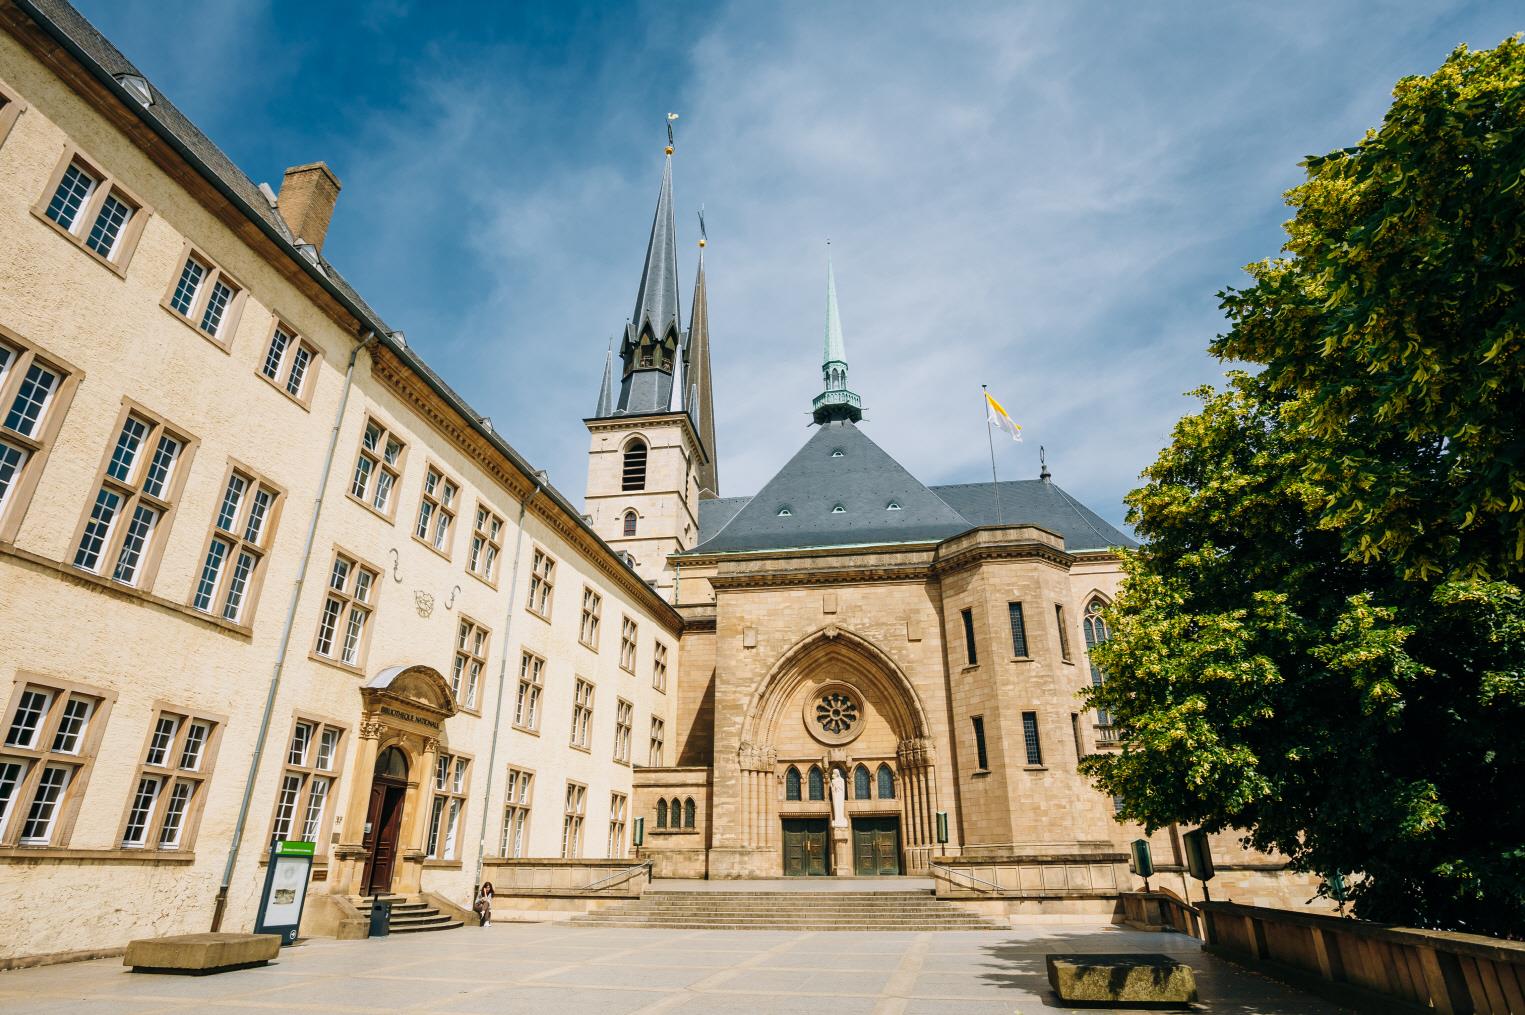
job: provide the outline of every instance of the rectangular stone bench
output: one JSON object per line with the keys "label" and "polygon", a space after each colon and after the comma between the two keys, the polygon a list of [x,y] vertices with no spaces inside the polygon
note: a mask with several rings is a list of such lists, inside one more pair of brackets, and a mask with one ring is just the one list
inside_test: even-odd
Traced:
{"label": "rectangular stone bench", "polygon": [[135,940],[128,944],[123,963],[135,972],[170,973],[194,975],[204,975],[264,965],[279,955],[282,940],[278,934],[201,933]]}
{"label": "rectangular stone bench", "polygon": [[1062,1002],[1091,1006],[1142,1007],[1181,1007],[1197,1001],[1198,996],[1192,968],[1163,954],[1048,954],[1046,960],[1049,984]]}

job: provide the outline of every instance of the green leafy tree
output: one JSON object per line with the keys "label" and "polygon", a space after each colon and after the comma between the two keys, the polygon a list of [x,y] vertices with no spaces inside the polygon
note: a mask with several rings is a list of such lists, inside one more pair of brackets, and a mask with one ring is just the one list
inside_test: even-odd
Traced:
{"label": "green leafy tree", "polygon": [[1308,180],[1287,195],[1295,210],[1283,256],[1250,266],[1253,285],[1221,294],[1232,328],[1211,345],[1217,356],[1259,365],[1258,373],[1233,373],[1225,390],[1201,389],[1202,410],[1185,418],[1127,503],[1145,546],[1127,561],[1124,593],[1108,615],[1113,639],[1095,653],[1109,680],[1089,696],[1122,729],[1122,750],[1086,759],[1084,769],[1123,803],[1123,814],[1152,828],[1175,822],[1244,830],[1254,846],[1283,853],[1302,871],[1352,873],[1356,911],[1362,918],[1515,935],[1525,932],[1525,445],[1525,317],[1516,287],[1525,283],[1525,48],[1512,39],[1490,52],[1456,51],[1433,76],[1400,81],[1384,124],[1357,146],[1306,162]]}

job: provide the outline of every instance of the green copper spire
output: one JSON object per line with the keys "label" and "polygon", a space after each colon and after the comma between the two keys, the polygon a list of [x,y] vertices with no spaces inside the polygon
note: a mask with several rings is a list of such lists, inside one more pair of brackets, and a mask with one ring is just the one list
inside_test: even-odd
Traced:
{"label": "green copper spire", "polygon": [[827,302],[827,317],[822,368],[824,391],[813,400],[813,416],[816,423],[823,423],[834,420],[860,421],[862,416],[860,396],[848,389],[848,366],[839,312],[833,265],[830,256],[828,240]]}

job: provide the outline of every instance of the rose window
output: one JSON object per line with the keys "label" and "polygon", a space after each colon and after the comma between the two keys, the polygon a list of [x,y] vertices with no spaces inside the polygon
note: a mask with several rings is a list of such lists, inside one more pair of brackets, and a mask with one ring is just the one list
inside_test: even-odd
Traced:
{"label": "rose window", "polygon": [[840,692],[829,692],[821,697],[816,706],[816,722],[830,735],[839,736],[847,732],[859,719],[858,704],[845,694]]}

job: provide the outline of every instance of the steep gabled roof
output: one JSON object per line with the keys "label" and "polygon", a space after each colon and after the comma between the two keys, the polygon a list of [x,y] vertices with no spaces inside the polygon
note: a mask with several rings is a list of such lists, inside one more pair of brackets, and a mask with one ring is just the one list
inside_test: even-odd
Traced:
{"label": "steep gabled roof", "polygon": [[[1066,549],[1073,551],[1139,546],[1137,542],[1076,500],[1050,480],[1035,479],[999,482],[1000,522],[1006,524],[1033,524],[1064,536]],[[956,510],[973,526],[998,524],[995,483],[973,483],[931,487],[930,489]]]}
{"label": "steep gabled roof", "polygon": [[[767,485],[692,552],[702,553],[886,543],[936,542],[969,529],[966,521],[849,421],[824,424]],[[711,520],[724,516],[724,510],[712,510]]]}

